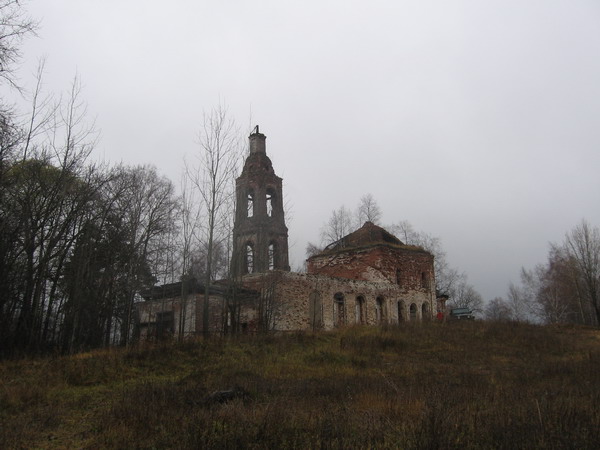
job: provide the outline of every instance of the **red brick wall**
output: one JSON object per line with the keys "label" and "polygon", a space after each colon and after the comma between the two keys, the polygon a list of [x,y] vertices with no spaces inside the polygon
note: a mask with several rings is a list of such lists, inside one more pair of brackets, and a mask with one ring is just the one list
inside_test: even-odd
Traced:
{"label": "red brick wall", "polygon": [[330,255],[319,255],[309,259],[307,269],[308,273],[326,275],[336,277],[356,280],[389,282],[396,284],[398,269],[400,277],[400,287],[407,290],[422,289],[422,274],[425,274],[427,284],[432,290],[434,285],[433,256],[427,252],[416,250],[399,248],[381,245],[366,248],[352,249],[345,251],[340,251]]}

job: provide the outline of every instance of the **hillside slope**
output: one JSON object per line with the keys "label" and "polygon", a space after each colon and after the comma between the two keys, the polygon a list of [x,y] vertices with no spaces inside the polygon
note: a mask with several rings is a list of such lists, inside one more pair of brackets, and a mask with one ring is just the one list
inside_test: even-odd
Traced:
{"label": "hillside slope", "polygon": [[316,448],[600,448],[600,333],[597,329],[469,322],[385,328],[352,328],[328,334],[245,337],[198,342],[145,346],[129,350],[113,349],[65,357],[0,362],[0,447],[10,448]]}

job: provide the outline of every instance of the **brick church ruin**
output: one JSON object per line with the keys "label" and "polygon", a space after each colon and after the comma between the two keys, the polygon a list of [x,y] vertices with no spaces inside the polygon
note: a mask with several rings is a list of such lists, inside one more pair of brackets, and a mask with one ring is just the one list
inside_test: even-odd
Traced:
{"label": "brick church ruin", "polygon": [[[211,333],[250,332],[265,330],[290,331],[328,330],[352,324],[378,325],[431,319],[440,307],[436,301],[433,262],[433,255],[419,247],[406,245],[384,229],[368,221],[362,227],[328,246],[321,252],[308,258],[306,273],[290,272],[288,249],[288,233],[283,208],[282,179],[275,174],[270,158],[266,155],[266,137],[256,128],[250,136],[250,151],[241,174],[236,181],[236,208],[233,235],[233,249],[231,267],[231,279],[214,282],[209,289],[209,325]],[[173,335],[186,336],[202,333],[205,292],[203,285],[193,280],[185,285],[180,283],[158,286],[143,294],[145,301],[137,304],[138,330],[141,337]]]}

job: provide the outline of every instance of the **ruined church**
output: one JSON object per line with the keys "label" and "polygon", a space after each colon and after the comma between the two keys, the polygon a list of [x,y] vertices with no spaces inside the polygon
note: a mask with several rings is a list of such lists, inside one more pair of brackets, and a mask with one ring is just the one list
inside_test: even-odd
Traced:
{"label": "ruined church", "polygon": [[158,286],[142,294],[144,301],[137,304],[137,329],[140,337],[189,336],[203,333],[203,313],[208,309],[210,333],[272,331],[304,331],[327,330],[354,324],[374,325],[395,324],[405,321],[430,320],[443,309],[443,302],[436,299],[432,254],[419,247],[407,245],[381,227],[369,222],[343,238],[330,244],[321,252],[308,258],[305,273],[290,272],[288,249],[288,230],[285,222],[282,179],[276,175],[271,161],[266,152],[266,136],[256,129],[249,137],[250,149],[241,174],[236,181],[236,207],[233,234],[233,248],[230,279],[214,282],[208,289],[208,308],[204,309],[205,287],[196,281]]}

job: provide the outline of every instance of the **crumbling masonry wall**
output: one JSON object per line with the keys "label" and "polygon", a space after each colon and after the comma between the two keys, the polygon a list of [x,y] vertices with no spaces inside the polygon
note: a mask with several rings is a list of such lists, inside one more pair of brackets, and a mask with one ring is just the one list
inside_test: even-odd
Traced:
{"label": "crumbling masonry wall", "polygon": [[[402,321],[432,319],[435,309],[435,297],[431,289],[411,289],[399,286],[388,281],[378,281],[352,280],[324,275],[302,273],[280,272],[278,281],[273,285],[278,309],[274,318],[274,329],[279,331],[316,330],[330,330],[337,327],[361,323],[367,325],[397,324]],[[259,290],[265,283],[264,278],[268,274],[252,274],[244,276],[243,283],[245,287]],[[411,316],[410,306],[414,304],[414,312]],[[362,307],[357,306],[362,300]]]}
{"label": "crumbling masonry wall", "polygon": [[393,283],[401,287],[407,292],[411,290],[431,290],[435,285],[433,267],[433,255],[417,247],[405,246],[391,246],[383,244],[378,244],[329,253],[325,252],[307,259],[307,273],[318,274],[356,280]]}

